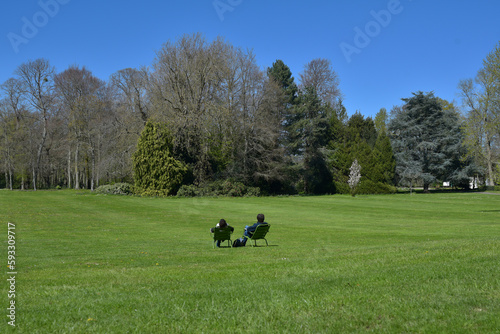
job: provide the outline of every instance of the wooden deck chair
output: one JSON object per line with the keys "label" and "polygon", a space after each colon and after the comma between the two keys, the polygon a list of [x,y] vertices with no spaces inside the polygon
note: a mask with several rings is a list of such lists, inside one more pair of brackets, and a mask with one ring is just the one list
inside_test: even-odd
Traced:
{"label": "wooden deck chair", "polygon": [[229,228],[224,228],[222,229],[218,227],[214,227],[213,240],[213,248],[215,248],[216,242],[220,240],[222,245],[223,240],[224,241],[228,241],[228,243],[229,247],[232,247],[231,236],[231,235],[233,231]]}
{"label": "wooden deck chair", "polygon": [[267,247],[268,245],[268,243],[265,237],[267,234],[269,230],[270,226],[270,224],[260,224],[262,225],[258,225],[252,236],[248,239],[254,241],[254,245],[252,245],[252,247],[257,246],[256,240],[263,239],[265,240],[266,244]]}

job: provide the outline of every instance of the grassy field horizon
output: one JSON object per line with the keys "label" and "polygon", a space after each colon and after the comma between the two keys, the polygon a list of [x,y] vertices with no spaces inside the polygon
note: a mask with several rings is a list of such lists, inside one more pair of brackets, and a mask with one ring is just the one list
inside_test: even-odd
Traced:
{"label": "grassy field horizon", "polygon": [[[27,192],[0,190],[0,221],[3,227],[2,255],[7,262],[8,223],[14,224],[16,233],[16,333],[339,333],[362,332],[412,333],[498,333],[500,328],[500,196],[481,193],[452,193],[343,196],[299,196],[232,198],[152,198],[96,195],[87,191],[68,190]],[[257,213],[264,213],[271,228],[267,238],[270,247],[213,249],[209,231],[222,217],[236,229],[232,239],[242,236],[244,226],[255,223]],[[12,331],[7,314],[9,288],[5,279],[1,290],[4,313],[2,327]],[[4,278],[10,269],[4,266]]]}

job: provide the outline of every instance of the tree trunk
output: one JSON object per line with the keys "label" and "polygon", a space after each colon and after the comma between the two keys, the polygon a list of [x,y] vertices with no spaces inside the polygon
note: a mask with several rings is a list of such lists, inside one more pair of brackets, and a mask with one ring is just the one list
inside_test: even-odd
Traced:
{"label": "tree trunk", "polygon": [[91,148],[91,176],[90,174],[91,181],[90,179],[91,186],[90,184],[91,191],[94,191],[95,177],[95,165],[96,167],[95,160],[95,152],[94,148]]}
{"label": "tree trunk", "polygon": [[487,182],[487,186],[493,186],[494,184],[493,170],[492,153],[491,146],[491,142],[488,137],[486,146],[487,154],[486,161],[487,159],[487,167],[488,173]]}
{"label": "tree trunk", "polygon": [[33,190],[35,191],[37,190],[36,185],[36,173],[37,175],[36,169],[34,166],[32,169],[33,181],[32,179],[33,186]]}
{"label": "tree trunk", "polygon": [[[98,138],[97,153],[97,165],[100,166],[101,156],[101,137],[99,134]],[[99,187],[100,172],[100,168],[97,168],[96,173],[96,187]]]}
{"label": "tree trunk", "polygon": [[70,189],[71,189],[72,185],[71,180],[71,149],[70,147],[68,151],[67,168],[67,188]]}
{"label": "tree trunk", "polygon": [[79,146],[78,142],[76,145],[75,154],[75,188],[76,190],[80,189],[79,182],[79,177],[78,162]]}
{"label": "tree trunk", "polygon": [[37,178],[40,168],[41,158],[47,135],[47,130],[48,122],[46,114],[46,111],[44,111],[44,118],[41,142],[40,143],[37,154],[37,158],[35,167],[33,169],[33,188],[35,192],[37,190],[36,186]]}
{"label": "tree trunk", "polygon": [[85,161],[84,174],[83,172],[84,178],[84,189],[89,189],[90,182],[90,169],[88,155],[86,155]]}

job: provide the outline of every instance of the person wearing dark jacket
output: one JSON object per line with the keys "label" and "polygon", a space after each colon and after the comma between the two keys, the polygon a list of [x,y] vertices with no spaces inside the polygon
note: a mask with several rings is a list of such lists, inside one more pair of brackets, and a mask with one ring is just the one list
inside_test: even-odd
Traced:
{"label": "person wearing dark jacket", "polygon": [[257,215],[257,222],[254,224],[250,226],[245,226],[244,234],[242,238],[238,239],[233,243],[233,247],[245,246],[247,241],[253,234],[258,226],[262,224],[266,224],[268,223],[264,221],[265,219],[265,215],[261,213]]}

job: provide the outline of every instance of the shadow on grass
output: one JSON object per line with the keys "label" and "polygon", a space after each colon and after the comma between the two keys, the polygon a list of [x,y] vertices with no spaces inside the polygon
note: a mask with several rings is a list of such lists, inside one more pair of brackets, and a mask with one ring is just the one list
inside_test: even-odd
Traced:
{"label": "shadow on grass", "polygon": [[259,248],[263,247],[261,248],[272,247],[279,247],[279,245],[259,245],[255,246],[247,245],[249,246],[245,246],[245,248]]}
{"label": "shadow on grass", "polygon": [[421,188],[415,188],[410,191],[410,189],[405,188],[403,189],[398,189],[397,194],[411,194],[409,193],[417,194],[443,194],[466,193],[475,194],[473,193],[486,194],[500,194],[500,192],[496,193],[497,192],[492,192],[486,189],[481,188],[479,189],[465,189],[443,188],[433,188],[425,191]]}
{"label": "shadow on grass", "polygon": [[220,248],[220,249],[225,248],[258,248],[275,247],[279,247],[279,245],[260,245],[254,246],[249,245],[245,246],[235,247],[225,246],[215,247],[215,249]]}

